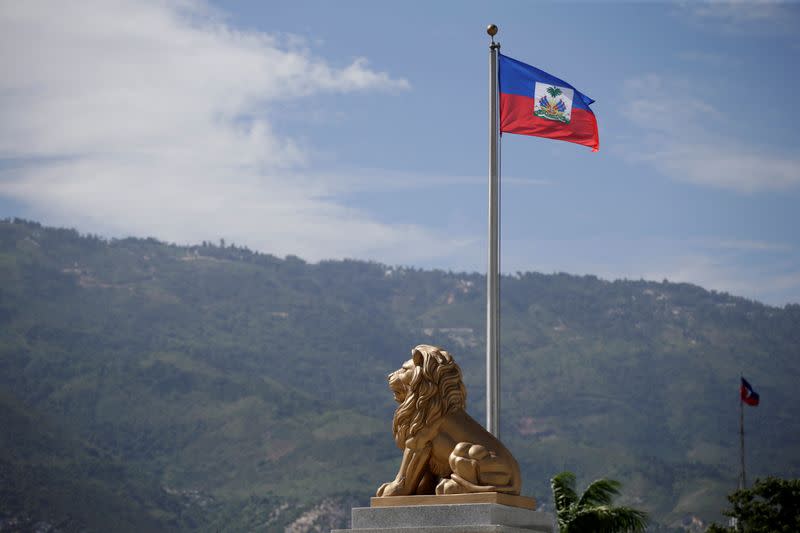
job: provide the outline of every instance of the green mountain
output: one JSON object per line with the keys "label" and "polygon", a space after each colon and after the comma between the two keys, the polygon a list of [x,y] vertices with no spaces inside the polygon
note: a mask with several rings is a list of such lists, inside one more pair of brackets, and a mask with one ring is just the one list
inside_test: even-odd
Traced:
{"label": "green mountain", "polygon": [[[351,505],[365,503],[378,485],[392,478],[400,459],[391,437],[392,399],[384,380],[418,342],[441,345],[453,353],[465,373],[471,414],[483,420],[484,279],[481,275],[394,267],[359,261],[326,261],[311,265],[292,255],[284,259],[226,245],[174,246],[151,239],[108,240],[19,220],[0,221],[0,531],[178,531],[320,531],[345,524]],[[605,280],[561,274],[522,273],[502,279],[502,436],[523,467],[524,491],[551,509],[548,478],[565,468],[576,472],[580,485],[602,475],[623,481],[624,502],[650,511],[664,527],[718,519],[738,473],[738,375],[742,371],[761,394],[761,406],[746,410],[749,479],[770,474],[786,477],[800,476],[800,423],[795,392],[800,374],[800,305],[778,308],[684,284]]]}

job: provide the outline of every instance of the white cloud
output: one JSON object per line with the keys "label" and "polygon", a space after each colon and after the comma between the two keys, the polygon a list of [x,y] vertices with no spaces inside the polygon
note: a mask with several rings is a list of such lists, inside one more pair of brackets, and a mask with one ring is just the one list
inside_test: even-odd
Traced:
{"label": "white cloud", "polygon": [[717,247],[724,249],[737,250],[745,252],[760,252],[762,251],[789,252],[795,249],[792,245],[785,243],[763,241],[745,240],[738,239],[734,240],[722,240],[715,243]]}
{"label": "white cloud", "polygon": [[[447,187],[451,188],[456,186],[477,188],[482,191],[486,189],[488,177],[473,175],[447,175],[390,171],[378,169],[355,169],[344,175],[335,175],[320,173],[315,176],[315,182],[318,187],[324,185],[325,190],[332,194],[346,194],[356,190],[360,192],[369,191],[396,191],[430,189]],[[525,178],[514,176],[502,176],[501,180],[503,187],[532,187],[549,186],[553,184],[552,180],[532,178]]]}
{"label": "white cloud", "polygon": [[767,35],[773,38],[783,38],[789,46],[795,46],[797,26],[800,21],[800,10],[796,1],[776,0],[693,0],[678,2],[674,14],[680,23],[691,25],[703,32],[722,33],[732,35]]}
{"label": "white cloud", "polygon": [[683,2],[682,7],[691,14],[691,20],[703,19],[720,21],[724,23],[739,25],[765,21],[769,22],[779,20],[785,14],[791,3],[778,0],[716,0],[712,1],[699,1]]}
{"label": "white cloud", "polygon": [[625,87],[630,100],[622,114],[645,134],[636,140],[637,146],[627,150],[627,159],[649,162],[663,173],[675,179],[700,185],[746,193],[767,190],[782,190],[800,185],[800,157],[754,148],[751,144],[731,139],[718,131],[726,128],[725,116],[703,98],[692,94],[704,94],[697,86],[688,91],[689,83],[674,78],[667,80],[657,75],[647,75],[625,81]]}
{"label": "white cloud", "polygon": [[695,50],[687,50],[676,54],[677,58],[683,61],[693,63],[697,63],[707,67],[732,67],[737,66],[742,62],[734,56]]}
{"label": "white cloud", "polygon": [[702,287],[758,300],[768,304],[777,305],[800,301],[800,271],[798,267],[799,251],[789,244],[778,242],[723,239],[711,236],[677,239],[658,237],[626,238],[622,236],[605,235],[601,237],[551,240],[537,239],[505,240],[502,263],[504,272],[535,270],[545,272],[567,272],[580,275],[591,274],[607,279],[638,279],[692,283]]}
{"label": "white cloud", "polygon": [[685,282],[695,284],[709,290],[715,290],[758,300],[771,305],[783,305],[800,301],[800,274],[795,265],[786,269],[780,269],[768,264],[762,264],[758,267],[744,268],[723,258],[703,253],[695,253],[669,258],[665,264],[645,272],[643,278],[655,280],[666,279],[673,282]]}
{"label": "white cloud", "polygon": [[789,157],[772,157],[767,154],[747,153],[747,149],[721,145],[699,141],[691,143],[665,141],[663,147],[639,158],[651,161],[664,172],[679,180],[716,188],[733,190],[744,193],[749,193],[765,190],[777,190],[786,189],[800,184],[800,159]]}
{"label": "white cloud", "polygon": [[[327,184],[307,171],[310,159],[307,147],[273,130],[269,113],[283,102],[323,92],[394,91],[409,89],[409,82],[372,69],[362,57],[339,69],[302,47],[302,42],[229,27],[206,5],[192,1],[172,3],[131,0],[69,2],[27,2],[0,3],[0,160],[13,161],[0,175],[0,193],[27,205],[30,215],[44,221],[110,235],[150,235],[180,243],[220,237],[277,254],[294,253],[313,260],[329,257],[365,257],[409,263],[418,255],[427,259],[460,250],[465,244],[441,238],[418,226],[387,225],[372,220],[366,213],[334,203]],[[292,49],[280,44],[293,41]]]}

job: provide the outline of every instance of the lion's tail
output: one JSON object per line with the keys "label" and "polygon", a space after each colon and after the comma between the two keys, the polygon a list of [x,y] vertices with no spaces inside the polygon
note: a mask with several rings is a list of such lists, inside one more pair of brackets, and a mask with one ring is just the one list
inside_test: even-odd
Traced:
{"label": "lion's tail", "polygon": [[515,492],[516,490],[512,484],[500,486],[494,485],[478,485],[473,483],[454,473],[452,473],[449,477],[467,490],[465,491],[470,493],[483,492]]}

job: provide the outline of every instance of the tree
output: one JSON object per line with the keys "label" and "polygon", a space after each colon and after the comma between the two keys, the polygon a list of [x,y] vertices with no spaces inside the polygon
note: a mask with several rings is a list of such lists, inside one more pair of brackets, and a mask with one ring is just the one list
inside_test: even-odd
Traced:
{"label": "tree", "polygon": [[561,533],[640,533],[646,530],[648,520],[646,513],[629,507],[611,505],[613,498],[619,494],[620,482],[607,479],[598,479],[591,483],[579,498],[575,490],[576,476],[570,472],[562,472],[550,480],[553,493],[558,524]]}
{"label": "tree", "polygon": [[554,98],[563,93],[562,92],[558,87],[552,86],[547,89],[547,92]]}
{"label": "tree", "polygon": [[800,531],[800,479],[789,480],[773,477],[757,480],[751,489],[739,489],[727,497],[733,507],[722,514],[737,519],[738,527],[725,527],[714,524],[708,529],[709,533],[732,533],[736,531],[742,531],[746,533],[795,533]]}

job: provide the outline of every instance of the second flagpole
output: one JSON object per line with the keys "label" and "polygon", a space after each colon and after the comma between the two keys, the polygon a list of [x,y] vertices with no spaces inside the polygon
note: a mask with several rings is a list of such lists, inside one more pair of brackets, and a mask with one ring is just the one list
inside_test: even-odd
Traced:
{"label": "second flagpole", "polygon": [[486,399],[486,426],[488,431],[499,438],[499,420],[500,400],[499,387],[500,375],[499,360],[500,332],[499,299],[500,227],[500,189],[499,130],[498,59],[500,44],[493,40],[499,28],[493,24],[488,26],[487,33],[493,38],[490,45],[489,92],[489,234],[488,242],[489,246],[487,278],[487,319],[486,372],[487,376]]}
{"label": "second flagpole", "polygon": [[742,390],[743,374],[740,374],[739,400],[740,414],[740,425],[739,429],[740,443],[740,461],[741,465],[739,489],[746,489],[745,457],[744,426],[744,403],[741,391]]}

